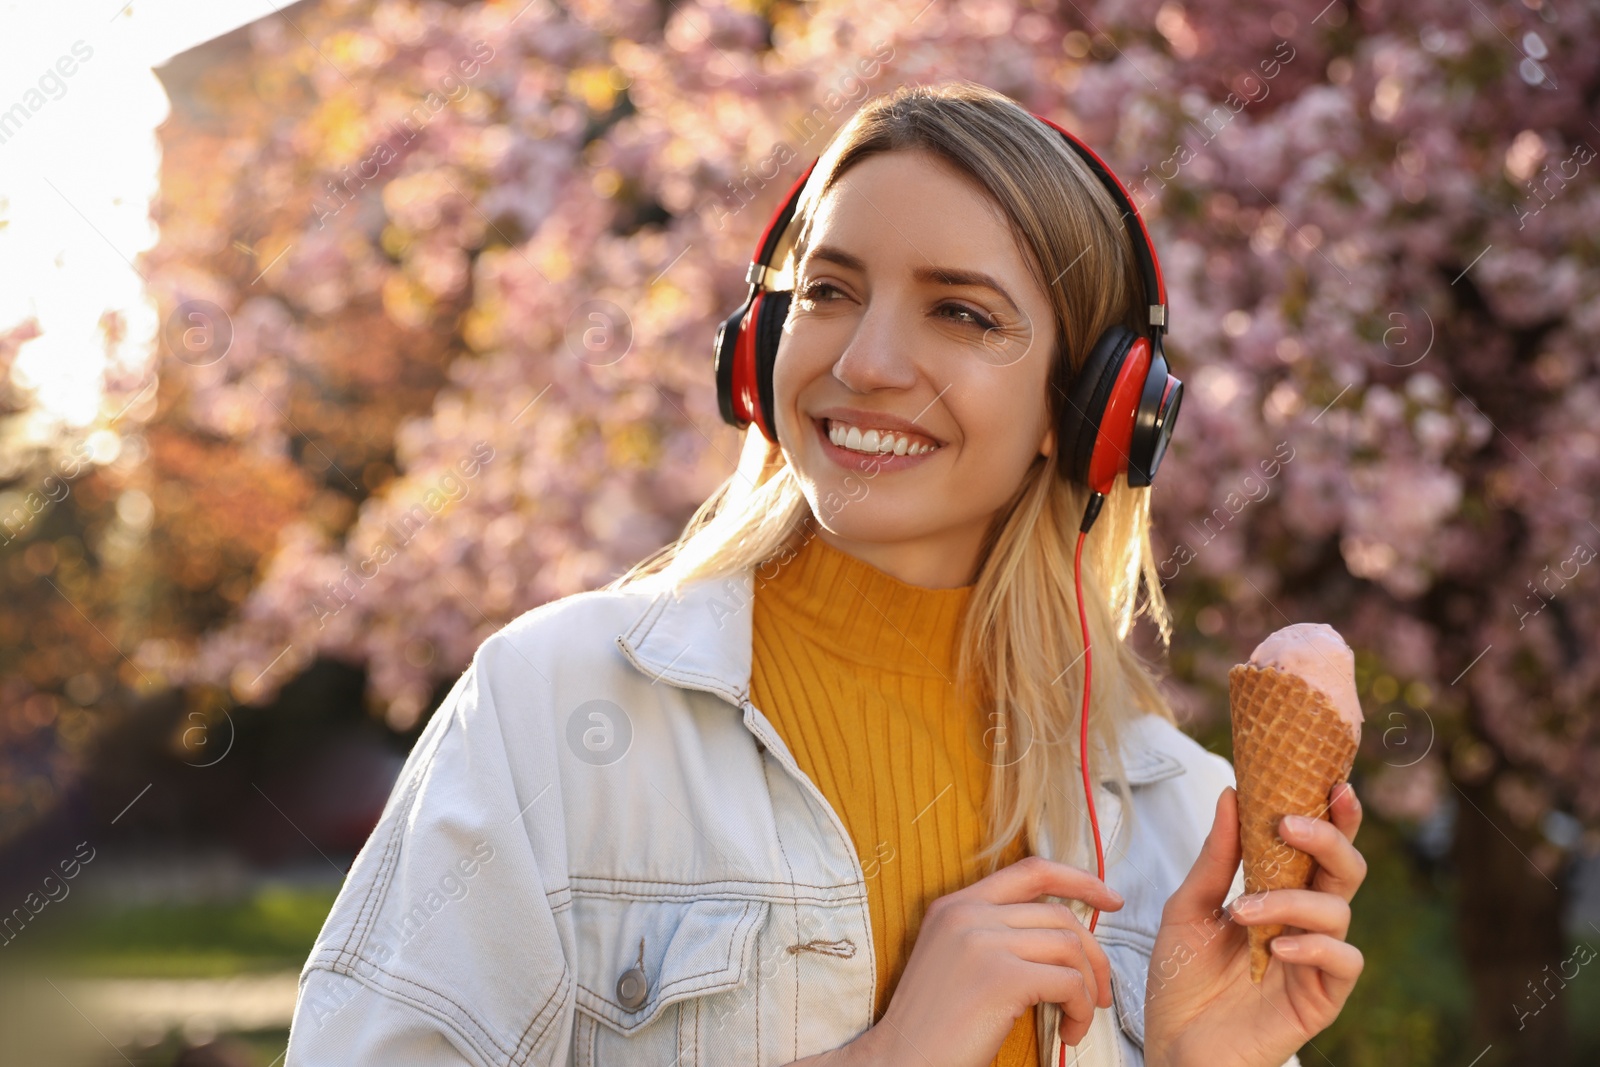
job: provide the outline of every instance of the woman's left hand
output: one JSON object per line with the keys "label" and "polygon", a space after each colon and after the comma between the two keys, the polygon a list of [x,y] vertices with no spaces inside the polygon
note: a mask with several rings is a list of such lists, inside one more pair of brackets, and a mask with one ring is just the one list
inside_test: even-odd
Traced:
{"label": "woman's left hand", "polygon": [[[1363,817],[1352,787],[1346,781],[1330,790],[1330,821],[1314,818],[1305,832],[1291,829],[1289,817],[1280,822],[1281,839],[1316,859],[1316,872],[1309,889],[1281,889],[1264,892],[1253,909],[1242,895],[1226,910],[1222,905],[1241,859],[1236,790],[1228,786],[1218,798],[1213,826],[1192,869],[1165,906],[1147,981],[1145,1051],[1147,1067],[1278,1067],[1337,1017],[1363,968],[1362,952],[1345,941],[1350,919],[1349,903],[1367,874],[1367,863],[1352,843]],[[1284,923],[1287,931],[1270,943],[1271,960],[1259,986],[1251,981],[1246,925]]]}

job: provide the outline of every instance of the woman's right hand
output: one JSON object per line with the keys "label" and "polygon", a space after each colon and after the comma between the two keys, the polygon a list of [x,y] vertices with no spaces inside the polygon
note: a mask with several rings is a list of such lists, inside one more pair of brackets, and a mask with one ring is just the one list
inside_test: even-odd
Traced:
{"label": "woman's right hand", "polygon": [[927,909],[910,956],[883,1018],[852,1045],[870,1046],[872,1063],[928,1067],[989,1067],[1019,1017],[1039,1002],[1054,1001],[1064,1006],[1061,1034],[1065,1044],[1077,1046],[1089,1029],[1095,1007],[1111,1007],[1110,963],[1103,949],[1066,903],[1036,900],[1043,894],[1081,901],[1106,912],[1121,909],[1124,900],[1089,871],[1031,855],[957,891],[935,899]]}

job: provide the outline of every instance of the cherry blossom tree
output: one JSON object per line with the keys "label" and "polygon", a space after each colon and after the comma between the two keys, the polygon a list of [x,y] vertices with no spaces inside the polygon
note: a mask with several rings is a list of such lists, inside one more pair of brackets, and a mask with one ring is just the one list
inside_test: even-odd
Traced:
{"label": "cherry blossom tree", "polygon": [[1574,854],[1599,847],[1600,539],[1600,279],[1596,11],[1548,3],[1255,5],[1197,2],[755,3],[419,3],[408,0],[332,0],[248,27],[227,64],[170,73],[196,105],[170,123],[160,242],[147,261],[168,321],[204,324],[198,347],[169,342],[158,359],[159,399],[144,432],[152,553],[164,582],[203,600],[148,620],[132,658],[143,686],[203,689],[225,704],[266,701],[318,656],[364,665],[373,703],[396,729],[412,728],[485,637],[525,609],[600,584],[669,538],[732,466],[741,438],[717,416],[709,353],[717,322],[743,299],[742,265],[780,195],[861,102],[900,83],[968,78],[1077,130],[1121,173],[1158,243],[1170,297],[1169,353],[1189,392],[1154,498],[1161,574],[1177,615],[1171,690],[1194,730],[1225,738],[1226,670],[1270,630],[1295,620],[1331,621],[1355,647],[1368,727],[1357,771],[1368,804],[1399,827],[1452,818],[1461,950],[1472,978],[1477,1031],[1511,1062],[1555,1062],[1565,1036],[1563,1000],[1526,1019],[1523,983],[1564,952],[1559,920]]}

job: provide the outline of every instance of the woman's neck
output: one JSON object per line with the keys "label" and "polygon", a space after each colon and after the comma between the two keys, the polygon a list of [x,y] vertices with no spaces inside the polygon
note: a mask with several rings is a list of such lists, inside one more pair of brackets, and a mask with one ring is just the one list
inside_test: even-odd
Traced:
{"label": "woman's neck", "polygon": [[949,589],[973,585],[981,543],[982,531],[944,531],[937,537],[891,542],[871,542],[848,539],[815,525],[812,534],[837,551],[847,554],[908,585],[932,589]]}

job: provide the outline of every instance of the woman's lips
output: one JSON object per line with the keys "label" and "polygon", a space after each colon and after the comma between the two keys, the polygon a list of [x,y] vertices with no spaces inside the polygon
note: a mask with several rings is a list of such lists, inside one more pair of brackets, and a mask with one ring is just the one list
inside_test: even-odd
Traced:
{"label": "woman's lips", "polygon": [[845,469],[873,473],[898,471],[917,465],[937,455],[945,446],[914,455],[910,454],[898,455],[892,452],[874,454],[850,450],[834,444],[830,439],[827,432],[826,420],[812,419],[824,453],[832,461]]}

